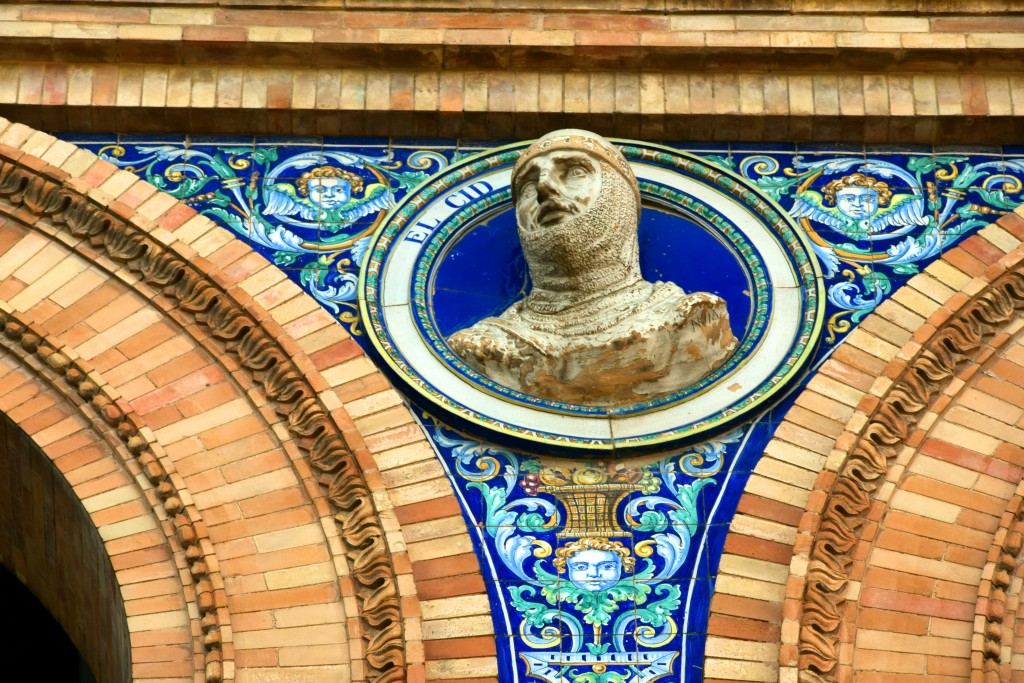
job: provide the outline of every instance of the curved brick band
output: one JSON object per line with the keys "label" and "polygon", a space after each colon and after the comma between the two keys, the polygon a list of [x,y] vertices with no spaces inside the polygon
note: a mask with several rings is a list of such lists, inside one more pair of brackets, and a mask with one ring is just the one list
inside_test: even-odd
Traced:
{"label": "curved brick band", "polygon": [[[1024,211],[1003,218],[947,253],[866,318],[812,380],[780,426],[747,485],[727,541],[712,608],[705,675],[718,680],[747,680],[754,673],[762,680],[840,681],[860,670],[919,673],[924,681],[939,668],[967,676],[972,665],[970,636],[983,568],[1001,516],[1014,493],[1024,452],[1016,443],[1021,379],[1019,341],[1024,290],[1017,269],[1024,255]],[[946,627],[917,624],[920,618],[963,622],[966,629],[959,645],[926,635]],[[914,652],[941,652],[949,661],[900,654],[910,642]],[[765,663],[778,658],[781,670]]]}

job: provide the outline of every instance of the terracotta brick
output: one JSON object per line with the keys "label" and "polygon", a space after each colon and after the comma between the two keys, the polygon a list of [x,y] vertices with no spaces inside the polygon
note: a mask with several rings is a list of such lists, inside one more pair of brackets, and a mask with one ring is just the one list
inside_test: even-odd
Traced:
{"label": "terracotta brick", "polygon": [[777,501],[751,495],[745,495],[740,500],[737,510],[743,513],[785,524],[796,526],[799,522],[802,510]]}
{"label": "terracotta brick", "polygon": [[473,638],[457,638],[446,640],[434,640],[425,642],[425,653],[429,660],[449,659],[467,657],[474,657],[493,656],[496,652],[494,637],[475,637]]}
{"label": "terracotta brick", "polygon": [[475,555],[470,553],[422,561],[413,563],[413,576],[418,581],[425,581],[438,578],[477,574],[481,571]]}
{"label": "terracotta brick", "polygon": [[762,642],[771,642],[779,637],[779,626],[762,621],[712,614],[708,623],[708,633],[746,640]]}
{"label": "terracotta brick", "polygon": [[721,614],[771,623],[781,623],[781,605],[749,597],[745,597],[716,593],[712,599],[712,613]]}
{"label": "terracotta brick", "polygon": [[606,15],[596,14],[572,14],[550,15],[544,18],[544,29],[571,29],[576,31],[587,30],[597,31],[606,30],[612,27],[622,32],[643,31],[659,31],[668,30],[670,26],[668,17],[660,16],[642,16]]}
{"label": "terracotta brick", "polygon": [[975,546],[988,542],[980,532],[968,529],[958,530],[954,524],[947,524],[919,516],[899,511],[890,511],[886,517],[886,529],[898,529],[914,534],[943,541],[949,543],[968,544]]}
{"label": "terracotta brick", "polygon": [[923,477],[909,477],[903,483],[902,489],[922,493],[949,503],[978,510],[994,515],[1000,514],[1005,507],[1005,502],[979,493],[965,490],[958,486]]}
{"label": "terracotta brick", "polygon": [[986,265],[990,265],[999,259],[1004,254],[999,249],[979,236],[972,236],[960,243],[959,247]]}
{"label": "terracotta brick", "polygon": [[773,562],[783,565],[788,563],[793,553],[793,546],[753,537],[739,535],[734,533],[727,536],[724,548],[725,552],[747,557]]}
{"label": "terracotta brick", "polygon": [[971,673],[971,661],[967,658],[946,657],[931,655],[928,659],[928,673],[932,676],[944,676],[949,677],[954,680],[959,679],[966,679]]}
{"label": "terracotta brick", "polygon": [[963,510],[958,519],[958,523],[967,527],[985,532],[994,533],[998,525],[998,517],[996,517],[970,510]]}
{"label": "terracotta brick", "polygon": [[417,595],[422,600],[430,600],[486,592],[482,576],[468,575],[454,577],[429,580],[421,580],[417,582]]}
{"label": "terracotta brick", "polygon": [[[254,38],[285,41],[328,36],[327,32],[289,31],[289,28],[324,29],[324,23],[361,31],[372,26],[373,33],[334,35],[339,39],[368,41],[367,36],[415,38],[412,33],[385,34],[387,30],[434,31],[420,34],[418,40],[434,40],[438,31],[452,29],[451,40],[495,44],[492,53],[498,53],[503,41],[526,40],[527,46],[551,35],[554,43],[570,37],[581,45],[633,46],[645,36],[660,35],[666,43],[676,30],[688,35],[677,42],[702,46],[703,31],[721,34],[710,39],[712,45],[734,44],[740,47],[768,43],[796,51],[831,47],[833,40],[844,46],[843,58],[858,56],[859,42],[842,43],[842,31],[853,31],[876,40],[870,44],[871,55],[883,61],[895,57],[891,51],[894,36],[911,52],[921,51],[921,55],[909,55],[918,68],[903,73],[915,73],[916,77],[895,76],[900,66],[867,67],[852,80],[846,75],[834,78],[835,68],[810,77],[805,70],[765,76],[746,70],[741,78],[720,65],[707,70],[696,64],[685,73],[677,69],[669,75],[646,68],[641,78],[628,70],[592,73],[582,68],[567,75],[556,69],[515,74],[512,77],[483,71],[467,79],[464,73],[447,71],[434,80],[411,71],[394,74],[384,69],[373,74],[368,88],[365,75],[340,76],[324,85],[325,99],[321,98],[320,71],[310,90],[284,68],[274,79],[267,74],[247,80],[248,75],[238,68],[238,81],[220,90],[221,80],[211,81],[201,74],[189,74],[188,96],[196,95],[196,103],[209,101],[209,107],[321,106],[326,112],[334,108],[330,103],[333,96],[339,104],[361,110],[369,106],[405,110],[442,108],[454,114],[468,108],[494,114],[496,109],[535,112],[543,106],[548,112],[578,111],[620,114],[634,111],[639,116],[659,115],[667,107],[673,114],[741,114],[757,118],[766,108],[778,116],[788,116],[792,110],[803,120],[791,120],[791,130],[799,132],[805,121],[821,116],[921,117],[914,131],[937,134],[953,128],[942,117],[983,116],[1000,110],[1001,85],[989,86],[989,78],[976,75],[983,72],[930,71],[925,65],[935,52],[952,52],[946,46],[966,44],[960,39],[969,35],[974,51],[999,48],[1009,25],[993,15],[962,16],[967,13],[943,15],[939,19],[918,12],[916,5],[899,17],[834,12],[833,8],[816,9],[813,23],[794,8],[761,14],[735,15],[719,9],[706,15],[693,14],[694,8],[677,15],[642,11],[608,14],[542,14],[534,11],[465,13],[465,12],[288,12],[278,21],[279,11],[195,9],[198,21],[206,22],[208,28],[229,31],[231,27],[213,27],[214,18],[250,16],[247,24],[268,29],[254,32]],[[942,410],[947,432],[953,427],[965,427],[968,430],[950,435],[959,445],[940,439],[941,429],[925,439],[926,430],[915,431],[908,443],[924,438],[919,457],[926,456],[935,463],[954,463],[992,478],[986,491],[971,491],[948,480],[933,484],[910,466],[909,474],[895,468],[889,481],[899,484],[900,490],[971,509],[953,524],[915,516],[890,506],[872,506],[871,519],[879,521],[866,527],[865,544],[857,549],[870,561],[869,542],[877,549],[911,551],[930,558],[943,551],[942,557],[960,566],[978,563],[991,540],[989,530],[1004,512],[998,486],[1020,480],[1021,446],[1010,443],[987,420],[999,419],[1005,426],[1017,425],[1015,420],[970,398],[969,389],[958,397],[944,397],[935,410]],[[866,321],[862,331],[872,331],[871,339],[851,337],[851,342],[840,347],[821,376],[836,381],[818,394],[799,398],[780,431],[780,441],[821,451],[825,455],[833,448],[850,414],[842,386],[864,391],[871,387],[868,380],[881,375],[887,359],[898,351],[900,332],[877,321]],[[973,586],[906,574],[880,566],[856,569],[865,580],[861,592],[858,626],[881,631],[886,618],[900,621],[893,628],[917,625],[932,609],[949,609],[949,614],[933,614],[940,620],[972,619]],[[213,429],[201,439],[190,439],[175,450],[183,476],[231,476],[239,479],[274,471],[275,459],[284,460],[286,453],[267,448],[266,425],[259,417]],[[394,402],[396,396],[369,373],[356,376],[342,388],[342,400],[354,404],[364,415],[357,424],[377,452],[400,448],[420,436],[406,409]],[[303,493],[298,487],[226,501],[209,511],[210,528],[232,529],[240,537],[271,521],[284,525],[298,511],[318,510],[298,494]],[[771,641],[778,638],[781,607],[719,592],[713,600],[718,614],[712,616],[712,629],[720,629],[729,639]],[[413,564],[424,600],[471,594],[482,589],[478,563],[471,553]],[[163,80],[150,81],[148,65],[136,98],[137,67],[103,66],[89,70],[88,88],[100,101],[111,107],[119,96],[124,104],[140,101],[144,107],[164,106],[147,95],[147,84],[156,92]],[[782,500],[748,495],[740,502],[744,524],[778,523],[779,527],[794,527],[804,521],[802,506],[788,505]],[[772,562],[788,572],[794,543],[733,533],[726,538],[726,553]],[[1003,401],[1020,403],[1020,390],[1008,383],[1018,381],[1018,365],[999,358],[988,362],[984,370],[959,373],[960,380],[1001,393]],[[112,297],[93,309],[88,295],[74,299],[76,314],[59,314],[57,303],[50,301],[46,321],[48,329],[61,328],[68,338],[84,341],[101,328],[102,315],[92,319],[97,329],[86,328],[75,315],[94,316],[114,299]],[[395,519],[405,527],[460,516],[456,500],[446,491],[443,496],[423,503],[410,493],[410,504],[395,509]],[[75,96],[68,84],[73,76],[61,74],[61,69],[44,69],[42,81],[29,69],[22,83],[26,102],[37,99],[60,101]],[[115,374],[121,358],[142,358],[165,339],[166,327],[137,335],[146,339],[126,338],[120,348],[105,350],[96,358],[96,365]],[[60,459],[83,468],[76,476],[97,482],[110,475],[102,469],[98,450],[90,451],[78,435],[73,435],[58,442],[67,453]],[[883,651],[866,649],[859,659],[851,647],[843,650],[845,663],[869,662],[876,671],[863,673],[864,680],[895,682],[907,666]],[[291,570],[289,555],[300,555],[298,551],[273,551],[256,555],[232,555],[244,544],[224,548],[225,563],[235,562],[244,572]],[[1000,262],[984,249],[984,243],[974,243],[945,257],[970,275],[994,275],[1003,267],[985,267]],[[175,398],[186,415],[204,410],[205,400],[214,405],[225,399],[228,386],[209,389],[200,387]],[[918,672],[920,676],[967,677],[962,659],[938,656],[928,658],[928,669]],[[363,357],[345,343],[320,348],[320,368]],[[162,382],[161,390],[187,380],[189,372],[202,372],[192,365],[199,356],[188,356],[164,364],[180,364],[193,368],[175,377],[173,369],[150,368]],[[258,648],[236,660],[248,666],[278,666],[286,653]],[[944,320],[933,319],[926,325],[912,321],[904,325],[887,317],[894,325],[918,336],[914,338],[923,343]],[[442,656],[452,660],[485,656],[475,650],[458,649],[454,642],[443,645],[450,650],[426,650],[427,657]],[[142,664],[170,661],[166,643],[154,642],[148,657],[135,660]],[[124,552],[119,562],[133,563],[158,552],[156,544],[144,550]],[[174,32],[121,31],[124,37],[169,38]],[[310,660],[291,659],[293,663],[328,661],[334,650],[310,650]],[[989,439],[977,452],[964,442],[974,429]],[[180,420],[182,415],[154,405],[153,419]],[[267,304],[287,301],[288,289],[275,290],[264,299]],[[294,594],[292,599],[336,601],[337,595]],[[110,523],[130,508],[117,506],[102,509]],[[780,476],[791,471],[769,461],[776,457],[771,452],[764,461]],[[115,208],[126,211],[147,199],[122,200]],[[380,469],[400,469],[418,463],[434,463],[429,457]],[[132,86],[119,93],[108,88],[111,79]],[[1011,79],[1000,75],[1012,111]],[[247,96],[247,83],[263,89],[262,96]],[[90,182],[101,183],[105,178],[100,169],[87,177]],[[181,34],[186,40],[195,40],[203,34],[188,29]],[[248,278],[250,263],[229,275]],[[20,290],[27,281],[7,285],[6,293]],[[449,677],[468,677],[474,674],[445,670]],[[167,13],[162,22],[168,26],[181,26]],[[165,74],[169,101],[174,79]],[[246,460],[242,448],[259,448]],[[207,439],[216,446],[204,453],[201,449]],[[122,24],[144,24],[143,22],[102,19]],[[494,646],[488,638],[466,640]],[[208,84],[214,82],[217,95],[211,99]],[[717,135],[731,124],[723,118]],[[231,449],[238,448],[239,460],[230,458]],[[252,613],[232,608],[239,618]],[[783,465],[812,469],[786,460]],[[751,482],[765,482],[764,476],[751,477]],[[245,586],[257,585],[255,579],[246,578]],[[267,97],[268,84],[279,86]],[[859,91],[853,80],[859,80],[866,86]],[[896,120],[887,130],[900,131]],[[94,484],[99,487],[112,485],[112,480]],[[32,29],[23,15],[20,18],[27,30]],[[664,83],[662,92],[650,85]],[[300,312],[288,320],[303,320]],[[804,9],[821,4],[805,2]],[[240,606],[250,594],[242,593]],[[117,296],[127,291],[120,284]],[[362,462],[373,465],[364,453]],[[767,71],[780,61],[764,66]],[[852,681],[852,672],[842,674]]]}

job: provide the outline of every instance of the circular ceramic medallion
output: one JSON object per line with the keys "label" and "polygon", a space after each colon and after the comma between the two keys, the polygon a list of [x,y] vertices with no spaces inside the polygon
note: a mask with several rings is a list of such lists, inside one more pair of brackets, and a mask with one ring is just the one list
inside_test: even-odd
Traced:
{"label": "circular ceramic medallion", "polygon": [[530,290],[529,276],[517,236],[510,184],[512,167],[529,143],[516,144],[462,160],[425,182],[394,208],[373,238],[360,280],[360,303],[368,335],[388,367],[402,384],[446,413],[441,417],[491,440],[541,452],[587,451],[589,455],[659,448],[707,435],[764,406],[800,374],[818,339],[823,303],[820,274],[804,238],[781,208],[746,181],[695,156],[655,145],[618,141],[637,177],[644,202],[639,235],[642,273],[648,281],[672,281],[686,291],[710,292],[725,299],[734,334],[740,342],[730,357],[706,377],[671,394],[639,403],[610,407],[561,402],[524,394],[495,382],[466,365],[445,343],[449,335],[505,310]]}

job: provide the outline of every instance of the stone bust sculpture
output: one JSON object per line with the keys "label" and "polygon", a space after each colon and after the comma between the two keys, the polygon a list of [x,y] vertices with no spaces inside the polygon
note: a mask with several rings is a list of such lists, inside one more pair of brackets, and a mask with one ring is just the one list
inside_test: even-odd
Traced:
{"label": "stone bust sculpture", "polygon": [[736,346],[724,300],[710,293],[686,293],[674,283],[645,281],[640,272],[638,233],[640,198],[637,180],[622,154],[602,137],[586,131],[567,129],[547,134],[531,146],[518,161],[511,177],[519,238],[534,287],[529,294],[496,317],[487,318],[450,336],[448,346],[471,367],[502,385],[543,398],[590,405],[626,405],[668,394],[694,383],[724,362]]}

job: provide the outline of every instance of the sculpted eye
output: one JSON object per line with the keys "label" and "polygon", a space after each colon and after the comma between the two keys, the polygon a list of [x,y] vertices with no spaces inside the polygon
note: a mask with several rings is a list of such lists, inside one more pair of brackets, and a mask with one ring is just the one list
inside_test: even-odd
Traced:
{"label": "sculpted eye", "polygon": [[569,176],[575,178],[580,178],[585,177],[589,175],[588,171],[585,167],[577,165],[571,168],[569,172]]}
{"label": "sculpted eye", "polygon": [[536,191],[536,183],[532,181],[523,184],[520,189],[520,195],[527,196],[534,194]]}

